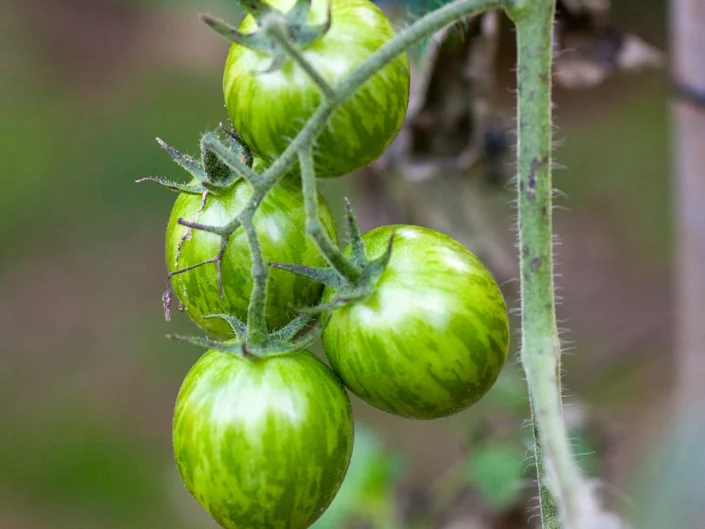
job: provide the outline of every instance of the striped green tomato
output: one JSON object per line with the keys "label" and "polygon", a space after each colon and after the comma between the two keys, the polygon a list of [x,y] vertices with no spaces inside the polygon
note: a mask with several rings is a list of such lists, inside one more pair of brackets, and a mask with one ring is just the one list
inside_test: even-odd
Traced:
{"label": "striped green tomato", "polygon": [[[322,337],[326,354],[333,369],[353,393],[376,408],[409,418],[430,419],[447,416],[463,410],[481,398],[494,384],[506,360],[509,340],[508,316],[504,299],[494,278],[477,257],[454,239],[432,230],[414,226],[385,226],[366,233],[363,237],[368,258],[372,259],[383,255],[393,232],[395,236],[390,262],[378,281],[373,295],[365,301],[334,311]],[[328,289],[323,293],[325,303],[334,293]]]}
{"label": "striped green tomato", "polygon": [[348,468],[353,446],[353,422],[350,402],[339,380],[323,363],[310,353],[301,351],[262,357],[242,357],[211,350],[201,357],[185,378],[177,399],[173,425],[173,446],[178,469],[187,489],[221,526],[227,529],[306,529],[326,510],[339,489]]}
{"label": "striped green tomato", "polygon": [[[220,297],[215,264],[209,264],[172,277],[173,290],[192,320],[211,335],[221,338],[232,338],[232,330],[226,322],[220,319],[203,319],[208,315],[226,313],[245,320],[253,284],[251,273],[251,255],[243,227],[230,236],[229,245],[222,262],[224,297]],[[187,228],[177,223],[179,218],[208,225],[222,226],[232,220],[243,208],[252,194],[252,188],[245,180],[239,180],[223,195],[210,194],[202,211],[202,198],[196,195],[182,194],[178,197],[172,210],[166,234],[166,261],[169,272],[189,267],[217,256],[220,245],[220,236],[206,232]],[[305,209],[300,180],[286,175],[278,185],[271,189],[254,216],[254,221],[265,262],[286,262],[322,267],[325,262],[312,240],[305,234]],[[323,289],[317,282],[279,270],[271,270],[267,288],[266,319],[271,330],[282,327],[295,317],[290,306],[311,306],[319,302]],[[320,196],[320,219],[331,237],[337,241],[335,221],[324,199]]]}
{"label": "striped green tomato", "polygon": [[[322,100],[321,91],[302,68],[291,59],[280,68],[267,72],[272,63],[272,55],[233,44],[226,63],[223,82],[226,105],[236,130],[257,155],[270,162],[280,155],[315,111]],[[410,75],[407,55],[403,53],[363,85],[357,93],[340,106],[316,141],[315,164],[318,177],[338,177],[365,167],[378,158],[392,142],[404,120],[408,104]],[[326,34],[303,49],[304,56],[331,86],[335,87],[379,48],[395,36],[395,32],[390,22],[378,7],[368,0],[313,0],[309,18],[312,25],[326,22],[329,5],[331,9],[331,26]],[[295,0],[266,0],[269,4],[285,12],[294,5]],[[258,28],[255,20],[248,16],[240,27],[242,33],[252,33]]]}

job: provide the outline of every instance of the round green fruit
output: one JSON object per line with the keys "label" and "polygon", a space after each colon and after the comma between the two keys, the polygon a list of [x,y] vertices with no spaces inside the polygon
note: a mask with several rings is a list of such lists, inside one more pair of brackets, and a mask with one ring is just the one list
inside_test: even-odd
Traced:
{"label": "round green fruit", "polygon": [[[389,264],[378,280],[373,295],[364,301],[333,311],[322,336],[324,349],[333,369],[353,393],[372,406],[407,418],[430,419],[447,416],[463,410],[480,399],[494,384],[506,360],[509,340],[508,316],[504,299],[494,278],[477,257],[454,239],[433,230],[414,226],[385,226],[366,233],[363,237],[368,258],[373,259],[383,255],[394,232],[395,236]],[[327,288],[322,302],[329,301],[334,293]]]}
{"label": "round green fruit", "polygon": [[[244,228],[240,227],[231,235],[228,248],[222,259],[223,298],[219,292],[216,264],[208,264],[174,276],[171,280],[174,292],[193,321],[208,333],[219,338],[233,338],[233,333],[229,325],[220,318],[204,319],[207,315],[228,314],[246,320],[249,300],[253,285],[251,255]],[[188,228],[177,223],[179,218],[206,225],[223,226],[232,220],[245,206],[252,193],[252,187],[244,180],[239,180],[229,189],[221,195],[209,194],[203,209],[202,197],[183,193],[178,197],[171,213],[166,236],[166,262],[169,273],[186,268],[215,257],[220,249],[220,236],[204,231]],[[324,266],[326,262],[305,230],[305,209],[300,180],[286,175],[266,196],[254,217],[254,223],[265,262],[284,262],[313,266]],[[272,269],[267,285],[266,321],[271,330],[281,328],[296,316],[290,306],[314,306],[321,299],[322,286],[311,280],[280,270]],[[337,240],[335,219],[321,196],[319,202],[320,219],[331,238]]]}
{"label": "round green fruit", "polygon": [[353,446],[353,422],[350,402],[339,380],[323,363],[310,353],[301,351],[261,357],[232,355],[212,350],[201,357],[185,378],[177,399],[173,425],[173,446],[178,469],[187,489],[221,526],[227,529],[306,529],[326,510],[339,489],[348,468]]}
{"label": "round green fruit", "polygon": [[[322,102],[321,90],[299,64],[290,59],[273,71],[269,71],[273,59],[271,54],[252,50],[233,43],[226,64],[223,83],[226,105],[235,128],[255,154],[270,162],[281,154]],[[402,54],[377,73],[337,109],[326,127],[316,140],[314,155],[317,177],[338,177],[363,168],[375,160],[389,147],[404,121],[409,100],[410,73],[407,54]],[[331,24],[326,34],[302,49],[302,54],[334,89],[378,49],[396,35],[391,23],[380,9],[368,0],[313,0],[308,20],[312,24],[324,24],[331,8]],[[267,0],[268,4],[284,12],[292,8],[296,0]],[[249,15],[239,29],[247,35],[257,30],[257,22]]]}

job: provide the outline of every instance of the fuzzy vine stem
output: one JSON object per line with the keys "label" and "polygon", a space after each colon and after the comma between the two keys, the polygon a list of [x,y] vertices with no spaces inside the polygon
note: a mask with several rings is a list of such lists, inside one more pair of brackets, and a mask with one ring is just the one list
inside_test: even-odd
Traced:
{"label": "fuzzy vine stem", "polygon": [[335,97],[335,92],[317,69],[308,61],[305,58],[301,52],[297,47],[287,36],[286,31],[286,27],[279,18],[275,14],[274,19],[270,18],[266,30],[269,35],[282,47],[283,51],[301,65],[301,66],[315,83],[327,98],[331,98]]}
{"label": "fuzzy vine stem", "polygon": [[360,278],[361,272],[359,268],[344,256],[338,247],[326,233],[319,219],[317,193],[312,147],[309,146],[299,153],[299,165],[301,170],[303,191],[306,211],[306,231],[314,240],[319,250],[330,264],[338,273],[342,277],[354,282]]}
{"label": "fuzzy vine stem", "polygon": [[552,121],[551,94],[553,35],[555,0],[515,0],[506,7],[516,26],[518,57],[518,221],[521,285],[522,338],[521,356],[530,394],[539,485],[539,493],[543,528],[592,529],[590,491],[573,458],[562,412],[561,379],[561,347],[558,335],[555,311],[552,220]]}

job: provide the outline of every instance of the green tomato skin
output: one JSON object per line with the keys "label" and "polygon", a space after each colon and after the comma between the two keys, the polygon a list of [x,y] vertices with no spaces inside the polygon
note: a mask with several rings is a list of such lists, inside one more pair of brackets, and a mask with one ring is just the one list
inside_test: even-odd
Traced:
{"label": "green tomato skin", "polygon": [[[229,324],[221,319],[203,319],[204,316],[222,313],[234,315],[245,322],[253,283],[251,273],[251,255],[244,229],[240,226],[231,237],[222,264],[224,298],[220,297],[215,264],[209,264],[172,277],[173,290],[191,319],[209,334],[225,339],[234,337]],[[205,209],[201,213],[202,201],[201,196],[181,194],[175,202],[167,228],[166,243],[166,264],[169,272],[185,268],[215,257],[220,249],[220,236],[202,231],[190,229],[178,224],[179,218],[208,225],[221,226],[229,222],[243,209],[252,193],[251,185],[240,179],[225,195],[208,195]],[[305,231],[305,209],[300,180],[287,175],[267,195],[253,218],[265,262],[283,262],[314,266],[325,266],[325,261]],[[323,288],[314,281],[281,270],[271,269],[267,289],[266,321],[271,330],[281,328],[296,316],[289,306],[313,306],[320,300]],[[338,240],[334,218],[323,198],[319,197],[319,212],[321,221],[333,240]],[[182,243],[182,238],[187,231],[191,234]]]}
{"label": "green tomato skin", "polygon": [[325,511],[337,492],[347,471],[353,448],[353,420],[350,402],[340,381],[323,363],[310,353],[302,351],[260,358],[235,356],[211,350],[196,363],[186,377],[177,398],[173,426],[173,446],[178,469],[187,489],[221,526],[227,529],[303,529],[308,527]]}
{"label": "green tomato skin", "polygon": [[[494,384],[506,360],[509,341],[508,315],[504,299],[493,277],[476,256],[455,240],[436,231],[416,226],[384,226],[363,235],[368,258],[382,256],[394,231],[395,237],[389,265],[378,281],[375,293],[366,301],[334,311],[322,337],[324,349],[333,369],[354,394],[376,408],[408,418],[433,419],[457,413],[479,400]],[[326,288],[322,302],[328,301],[334,292]]]}
{"label": "green tomato skin", "polygon": [[[223,83],[226,105],[236,130],[257,155],[270,162],[281,154],[322,102],[321,91],[298,64],[289,59],[279,70],[265,73],[272,63],[272,56],[233,43],[226,63]],[[338,177],[365,167],[378,158],[390,145],[404,121],[409,100],[410,73],[407,54],[402,54],[364,84],[358,92],[339,107],[324,130],[316,139],[314,156],[317,177]],[[367,0],[313,0],[309,18],[312,25],[325,22],[329,3],[331,8],[331,27],[324,36],[302,50],[303,54],[330,85],[334,88],[373,53],[395,35],[394,28],[379,8]],[[286,13],[294,4],[295,0],[266,0],[270,4]],[[240,28],[243,33],[254,32],[257,27],[253,17],[247,17]]]}

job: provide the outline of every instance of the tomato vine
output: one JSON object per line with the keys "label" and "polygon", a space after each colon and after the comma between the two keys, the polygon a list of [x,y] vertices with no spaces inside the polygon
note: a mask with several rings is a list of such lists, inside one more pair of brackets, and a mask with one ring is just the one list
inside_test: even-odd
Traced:
{"label": "tomato vine", "polygon": [[[313,315],[340,307],[369,289],[371,278],[389,259],[389,251],[378,261],[367,262],[360,257],[360,246],[353,248],[352,258],[343,253],[322,227],[318,209],[316,175],[313,146],[335,112],[372,77],[410,47],[456,21],[495,9],[503,9],[516,24],[518,39],[518,164],[519,252],[522,301],[522,362],[527,378],[532,409],[543,528],[597,529],[605,518],[591,485],[582,477],[571,453],[562,414],[560,371],[561,348],[556,326],[552,249],[551,102],[552,27],[556,0],[455,0],[423,16],[391,38],[341,82],[331,85],[301,51],[297,42],[324,34],[326,27],[302,27],[310,1],[297,0],[287,17],[261,0],[249,0],[243,5],[258,18],[258,32],[249,36],[207,14],[201,18],[218,33],[236,43],[274,52],[273,68],[285,60],[296,61],[320,90],[321,104],[277,158],[260,174],[251,168],[243,149],[224,144],[215,134],[203,138],[203,154],[213,153],[234,175],[248,181],[253,191],[245,206],[225,225],[209,225],[182,218],[177,221],[183,226],[220,237],[220,251],[211,258],[172,273],[170,277],[202,266],[215,265],[222,296],[222,261],[235,231],[244,229],[251,254],[253,283],[246,322],[229,315],[219,315],[231,324],[238,340],[224,344],[203,338],[188,338],[193,343],[240,355],[299,350],[315,338],[316,332],[306,334],[305,338],[292,341],[312,320]],[[340,295],[324,306],[300,309],[304,313],[280,331],[270,332],[266,323],[266,291],[269,272],[255,227],[254,216],[269,192],[297,163],[301,174],[306,213],[305,229],[334,271],[280,263],[271,265],[340,287]],[[225,184],[195,164],[193,160],[164,145],[172,157],[198,181],[187,185],[159,182],[175,190],[191,194],[218,193]],[[351,211],[348,223],[354,247],[361,240]]]}

